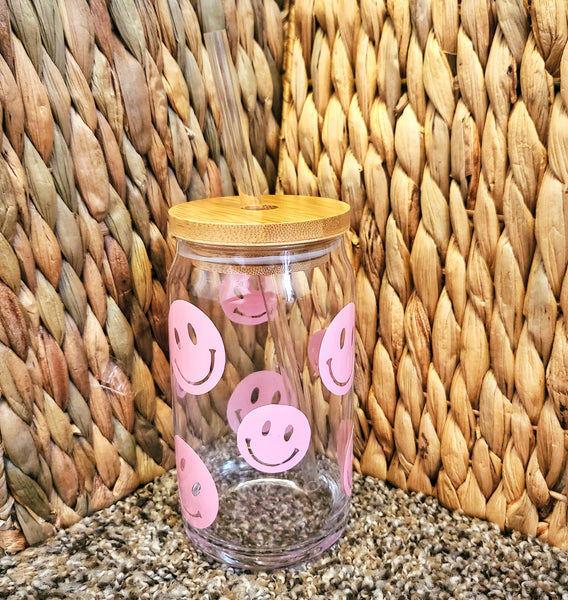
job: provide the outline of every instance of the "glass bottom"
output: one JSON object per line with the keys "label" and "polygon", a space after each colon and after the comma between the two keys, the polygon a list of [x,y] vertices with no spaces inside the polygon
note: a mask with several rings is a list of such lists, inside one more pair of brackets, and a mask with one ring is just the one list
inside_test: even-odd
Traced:
{"label": "glass bottom", "polygon": [[207,555],[235,567],[254,569],[269,569],[295,565],[312,560],[338,540],[346,525],[351,499],[343,493],[338,482],[337,463],[320,455],[313,463],[312,473],[307,472],[306,465],[301,465],[281,475],[269,475],[258,472],[239,459],[218,464],[217,472],[212,473],[219,492],[219,511],[213,524],[205,529],[194,528],[184,519],[185,530],[190,540]]}

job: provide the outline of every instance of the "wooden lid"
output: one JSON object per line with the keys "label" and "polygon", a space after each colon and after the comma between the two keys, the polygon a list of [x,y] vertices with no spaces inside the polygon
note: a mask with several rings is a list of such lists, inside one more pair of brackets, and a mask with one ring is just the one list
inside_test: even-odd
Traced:
{"label": "wooden lid", "polygon": [[317,197],[278,195],[262,195],[262,205],[258,208],[241,208],[241,200],[238,196],[202,199],[176,205],[169,210],[170,231],[176,237],[188,241],[200,243],[231,246],[259,246],[302,243],[330,239],[340,235],[347,231],[350,222],[349,205],[341,201]]}

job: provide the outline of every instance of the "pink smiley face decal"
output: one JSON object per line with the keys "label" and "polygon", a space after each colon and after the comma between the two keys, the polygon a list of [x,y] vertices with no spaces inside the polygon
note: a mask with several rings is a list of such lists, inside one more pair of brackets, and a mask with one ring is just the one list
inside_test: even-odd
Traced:
{"label": "pink smiley face decal", "polygon": [[352,492],[353,470],[352,464],[353,462],[353,422],[349,419],[344,419],[339,426],[337,434],[337,457],[340,471],[341,481],[341,487],[344,493],[349,496]]}
{"label": "pink smiley face decal", "polygon": [[254,409],[269,405],[290,405],[291,392],[289,384],[285,378],[278,372],[267,370],[250,373],[235,388],[228,402],[227,409],[227,420],[233,431],[237,431],[243,419]]}
{"label": "pink smiley face decal", "polygon": [[211,390],[219,382],[225,367],[225,349],[220,333],[208,316],[195,306],[185,300],[176,300],[171,305],[168,318],[170,361],[173,375],[177,384],[183,390],[192,394],[203,394]]}
{"label": "pink smiley face decal", "polygon": [[276,296],[274,292],[260,289],[259,278],[240,273],[228,273],[224,278],[219,289],[219,297],[222,309],[227,317],[232,321],[239,324],[254,325],[268,321],[276,304]]}
{"label": "pink smiley face decal", "polygon": [[217,515],[219,506],[219,498],[215,483],[209,471],[199,456],[180,436],[175,435],[175,453],[180,504],[183,516],[193,527],[200,529],[206,528],[213,523]]}
{"label": "pink smiley face decal", "polygon": [[330,392],[338,395],[342,395],[348,392],[353,382],[355,336],[355,303],[349,303],[335,316],[326,331],[321,342],[318,361],[319,373],[323,383]]}
{"label": "pink smiley face decal", "polygon": [[291,406],[270,404],[253,410],[245,416],[237,432],[237,445],[241,454],[248,464],[259,471],[267,473],[278,473],[286,471],[297,465],[305,455],[310,445],[311,433],[309,422],[305,415],[298,409]]}

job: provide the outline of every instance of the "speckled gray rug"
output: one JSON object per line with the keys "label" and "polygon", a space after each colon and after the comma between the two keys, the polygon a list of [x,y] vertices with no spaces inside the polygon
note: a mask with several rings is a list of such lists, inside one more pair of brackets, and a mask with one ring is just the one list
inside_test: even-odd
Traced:
{"label": "speckled gray rug", "polygon": [[432,498],[417,494],[407,494],[380,481],[355,477],[353,503],[348,527],[342,539],[314,563],[302,568],[253,573],[241,572],[209,562],[196,552],[186,538],[179,517],[175,474],[170,472],[126,499],[61,533],[40,548],[30,548],[15,556],[0,557],[0,597],[7,600],[40,599],[201,599],[205,600],[250,599],[427,599],[534,598],[539,600],[568,599],[568,554],[517,534],[503,535],[491,524],[447,511]]}

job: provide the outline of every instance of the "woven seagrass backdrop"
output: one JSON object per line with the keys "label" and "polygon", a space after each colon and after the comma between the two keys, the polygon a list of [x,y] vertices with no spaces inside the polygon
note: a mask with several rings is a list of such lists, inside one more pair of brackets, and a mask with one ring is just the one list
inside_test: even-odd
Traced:
{"label": "woven seagrass backdrop", "polygon": [[[274,189],[281,109],[284,32],[282,10],[274,0],[191,2],[187,0],[0,0],[0,92],[2,136],[0,167],[0,547],[12,552],[45,539],[56,531],[113,502],[175,465],[167,345],[166,274],[176,248],[167,232],[167,209],[172,205],[197,198],[235,194],[231,175],[220,144],[220,112],[209,60],[202,38],[202,12],[214,26],[226,27],[241,89],[247,129],[263,191]],[[202,410],[203,427],[219,428],[221,419],[210,408]]]}
{"label": "woven seagrass backdrop", "polygon": [[566,458],[568,415],[568,240],[567,236],[568,130],[568,37],[566,7],[564,1],[394,0],[344,0],[336,2],[297,0],[289,24],[291,57],[286,77],[278,187],[286,193],[319,194],[348,201],[352,208],[352,231],[357,287],[357,351],[355,387],[359,416],[355,448],[361,470],[403,487],[436,495],[443,504],[568,547]]}
{"label": "woven seagrass backdrop", "polygon": [[[567,547],[566,430],[568,426],[567,228],[565,197],[568,181],[568,70],[566,5],[559,0],[461,0],[296,0],[288,11],[274,0],[0,0],[0,96],[3,138],[0,162],[0,452],[0,547],[14,552],[112,502],[174,465],[167,342],[166,274],[175,249],[167,230],[167,207],[189,199],[234,194],[229,162],[221,150],[219,105],[203,40],[203,14],[217,27],[226,26],[239,79],[245,121],[263,190],[343,199],[353,208],[349,246],[357,281],[356,468],[407,489],[423,490],[447,505]],[[312,293],[294,317],[295,352],[305,352],[309,321],[336,282],[319,279],[305,283]],[[235,367],[250,363],[255,343],[227,331],[228,356]],[[222,423],[212,404],[202,403],[199,418],[213,436]],[[319,398],[320,432],[325,436],[328,405]]]}

